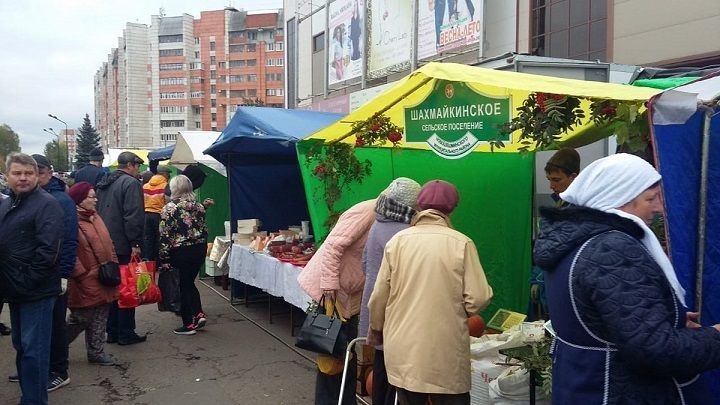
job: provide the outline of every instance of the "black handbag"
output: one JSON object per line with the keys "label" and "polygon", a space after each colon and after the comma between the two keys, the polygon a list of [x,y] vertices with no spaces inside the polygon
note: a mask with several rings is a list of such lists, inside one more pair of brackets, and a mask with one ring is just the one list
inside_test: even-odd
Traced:
{"label": "black handbag", "polygon": [[298,334],[295,345],[297,347],[317,353],[331,355],[338,357],[343,357],[347,344],[347,336],[343,329],[343,323],[337,313],[335,305],[333,303],[333,312],[329,315],[325,314],[324,295],[315,309],[308,314]]}
{"label": "black handbag", "polygon": [[[108,262],[102,263],[95,252],[92,246],[89,248],[100,265],[98,271],[98,278],[101,284],[108,287],[115,287],[120,285],[121,283],[120,267],[118,263],[110,261]],[[86,233],[82,229],[82,227],[79,227],[80,231],[82,232],[89,244],[90,243]]]}
{"label": "black handbag", "polygon": [[158,310],[162,312],[173,312],[180,315],[180,301],[179,278],[179,270],[173,267],[168,270],[162,270],[158,272],[158,286],[161,292],[162,297],[162,301],[158,303]]}

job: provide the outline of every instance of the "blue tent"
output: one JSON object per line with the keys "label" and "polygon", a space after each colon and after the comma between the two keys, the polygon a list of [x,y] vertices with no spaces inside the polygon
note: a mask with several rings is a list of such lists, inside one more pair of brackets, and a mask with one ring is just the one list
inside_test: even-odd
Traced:
{"label": "blue tent", "polygon": [[232,119],[216,142],[203,152],[212,156],[226,166],[230,190],[232,228],[235,232],[237,219],[256,218],[262,220],[262,230],[275,231],[310,219],[295,146],[297,141],[339,120],[344,115],[338,114],[299,110],[258,107],[239,107]]}
{"label": "blue tent", "polygon": [[162,161],[170,159],[175,148],[175,144],[174,144],[161,148],[156,149],[148,153],[148,160],[153,161]]}
{"label": "blue tent", "polygon": [[[650,107],[653,140],[658,167],[663,179],[669,252],[679,280],[687,292],[686,303],[691,310],[701,310],[701,324],[708,326],[720,323],[720,261],[720,106],[716,105],[720,97],[720,75],[716,74],[662,93],[651,100]],[[703,375],[712,392],[713,404],[720,405],[720,370],[714,370]],[[702,153],[705,139],[706,153]]]}

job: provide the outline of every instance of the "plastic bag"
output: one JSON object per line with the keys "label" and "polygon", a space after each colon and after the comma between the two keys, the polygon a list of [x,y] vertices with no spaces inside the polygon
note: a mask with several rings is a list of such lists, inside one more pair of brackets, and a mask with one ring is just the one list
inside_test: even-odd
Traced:
{"label": "plastic bag", "polygon": [[175,268],[171,268],[168,270],[158,272],[158,286],[161,292],[162,300],[158,304],[158,310],[162,312],[173,312],[179,315],[180,311],[180,301],[179,278],[179,270]]}
{"label": "plastic bag", "polygon": [[154,261],[140,261],[137,256],[133,256],[129,264],[120,266],[121,274],[121,284],[119,290],[118,307],[124,309],[135,308],[140,305],[160,302],[162,298],[160,290],[155,283],[155,270],[156,266]]}

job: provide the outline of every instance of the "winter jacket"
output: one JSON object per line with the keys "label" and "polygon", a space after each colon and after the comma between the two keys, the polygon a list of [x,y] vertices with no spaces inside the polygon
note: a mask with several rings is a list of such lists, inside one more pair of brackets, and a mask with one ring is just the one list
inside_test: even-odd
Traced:
{"label": "winter jacket", "polygon": [[66,192],[66,184],[61,180],[53,176],[44,188],[49,193],[59,202],[64,212],[63,219],[63,241],[61,247],[59,259],[59,269],[61,277],[67,279],[71,276],[75,265],[78,240],[78,224],[75,204]]}
{"label": "winter jacket", "polygon": [[110,235],[101,217],[78,207],[76,214],[79,224],[79,243],[77,249],[77,259],[72,276],[68,283],[68,308],[91,308],[109,303],[117,299],[117,288],[102,285],[99,280],[99,268],[101,263],[112,262],[118,262]]}
{"label": "winter jacket", "polygon": [[411,225],[401,222],[396,222],[388,219],[380,214],[376,214],[376,220],[371,227],[365,247],[363,255],[363,272],[365,276],[365,281],[360,312],[358,334],[358,336],[368,336],[369,328],[369,315],[367,307],[368,302],[373,290],[384,254],[384,250],[387,243],[395,234],[409,227]]}
{"label": "winter jacket", "polygon": [[666,404],[709,403],[702,389],[694,381],[698,373],[720,366],[720,331],[707,327],[692,329],[686,328],[686,310],[675,296],[662,271],[641,242],[643,231],[637,224],[620,216],[582,207],[570,207],[562,209],[548,208],[540,210],[545,220],[534,248],[535,262],[546,270],[545,278],[551,322],[557,334],[553,347],[553,404]]}
{"label": "winter jacket", "polygon": [[168,184],[166,177],[162,175],[156,174],[149,180],[147,184],[143,185],[144,204],[145,212],[159,214],[162,210],[166,203],[165,194],[165,190]]}
{"label": "winter jacket", "polygon": [[350,208],[341,215],[335,226],[330,232],[321,246],[308,263],[298,277],[299,286],[315,301],[319,301],[323,294],[323,290],[337,290],[337,300],[342,311],[342,315],[347,319],[359,313],[364,281],[364,276],[361,268],[363,251],[369,230],[375,218],[375,200],[368,200],[359,203]]}
{"label": "winter jacket", "polygon": [[102,218],[112,238],[116,253],[120,255],[130,255],[132,247],[142,247],[144,232],[144,208],[142,187],[140,181],[122,170],[117,170],[106,176],[98,185],[96,191],[98,197],[97,212]]}
{"label": "winter jacket", "polygon": [[9,301],[19,303],[30,302],[58,295],[61,291],[58,264],[63,231],[63,211],[57,200],[39,186],[32,191],[18,196],[11,192],[10,197],[0,201],[0,295]]}
{"label": "winter jacket", "polygon": [[471,387],[470,340],[466,318],[487,306],[494,293],[488,284],[473,241],[466,236],[450,227],[448,218],[439,211],[429,209],[418,213],[413,219],[412,226],[398,233],[387,243],[376,283],[368,304],[371,329],[382,332],[388,381],[393,386],[420,393],[458,394],[469,392]]}
{"label": "winter jacket", "polygon": [[170,258],[171,250],[177,248],[207,243],[207,238],[208,232],[206,222],[206,212],[204,206],[193,199],[176,199],[165,205],[160,215],[159,234],[159,257],[162,262],[168,262]]}
{"label": "winter jacket", "polygon": [[101,167],[96,166],[89,163],[74,173],[74,179],[75,183],[83,182],[87,182],[93,185],[93,187],[96,187],[106,174],[106,170]]}

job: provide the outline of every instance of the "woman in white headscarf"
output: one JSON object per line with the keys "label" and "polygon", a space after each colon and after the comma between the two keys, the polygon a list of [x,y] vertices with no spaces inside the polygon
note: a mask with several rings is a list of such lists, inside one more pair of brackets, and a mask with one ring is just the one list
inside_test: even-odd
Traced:
{"label": "woman in white headscarf", "polygon": [[616,404],[666,404],[709,403],[697,374],[720,366],[720,325],[701,327],[696,323],[697,313],[686,312],[685,292],[659,242],[648,226],[655,215],[663,210],[660,182],[661,177],[652,166],[640,158],[629,154],[616,154],[591,163],[560,196],[574,207],[541,209],[544,222],[534,249],[535,261],[544,269],[551,321],[557,334],[553,347],[553,404],[591,403]]}

